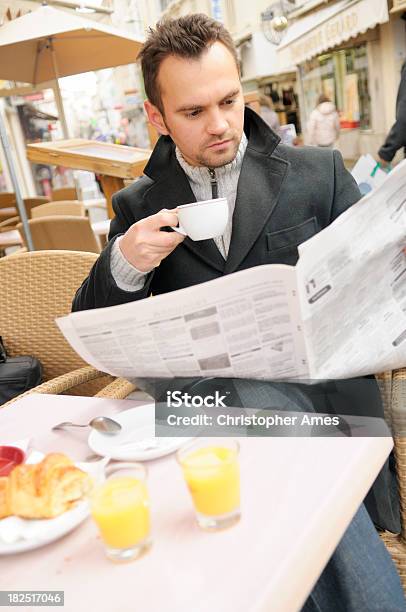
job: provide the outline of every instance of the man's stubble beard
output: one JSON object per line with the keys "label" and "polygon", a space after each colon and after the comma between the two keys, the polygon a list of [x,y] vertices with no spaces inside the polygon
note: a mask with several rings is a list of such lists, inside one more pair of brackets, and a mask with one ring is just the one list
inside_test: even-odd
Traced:
{"label": "man's stubble beard", "polygon": [[233,142],[233,148],[232,152],[225,155],[220,153],[216,155],[215,152],[206,151],[196,157],[198,163],[205,167],[214,169],[222,167],[230,163],[235,159],[238,152],[239,147],[241,138],[240,139],[236,138]]}

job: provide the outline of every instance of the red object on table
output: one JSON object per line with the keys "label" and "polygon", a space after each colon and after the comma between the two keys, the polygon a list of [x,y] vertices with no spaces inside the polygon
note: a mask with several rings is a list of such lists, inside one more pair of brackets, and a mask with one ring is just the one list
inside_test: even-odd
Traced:
{"label": "red object on table", "polygon": [[25,458],[25,454],[20,448],[11,446],[0,446],[0,477],[8,476],[12,469],[18,465],[24,462]]}

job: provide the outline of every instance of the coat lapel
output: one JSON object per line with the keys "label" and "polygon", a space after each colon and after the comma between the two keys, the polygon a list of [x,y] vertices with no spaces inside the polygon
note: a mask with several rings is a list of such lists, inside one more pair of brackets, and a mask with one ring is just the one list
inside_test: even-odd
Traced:
{"label": "coat lapel", "polygon": [[279,195],[289,166],[288,162],[276,156],[267,156],[254,150],[248,145],[241,170],[238,184],[236,202],[233,218],[232,236],[227,260],[225,266],[224,273],[228,274],[236,270],[256,241],[278,202]]}

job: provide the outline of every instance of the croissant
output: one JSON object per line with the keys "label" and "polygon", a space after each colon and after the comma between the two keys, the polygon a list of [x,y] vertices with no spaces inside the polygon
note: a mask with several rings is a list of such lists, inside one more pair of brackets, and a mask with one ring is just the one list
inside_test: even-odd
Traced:
{"label": "croissant", "polygon": [[90,490],[91,482],[87,474],[75,466],[71,460],[63,454],[51,453],[44,458],[40,463],[32,465],[24,464],[18,466],[13,469],[8,478],[0,478],[0,518],[10,515],[14,515],[26,518],[53,518],[68,510],[75,502],[82,498],[85,493]]}
{"label": "croissant", "polygon": [[8,497],[8,487],[9,479],[6,477],[1,477],[0,480],[0,519],[4,518],[10,514],[9,508]]}

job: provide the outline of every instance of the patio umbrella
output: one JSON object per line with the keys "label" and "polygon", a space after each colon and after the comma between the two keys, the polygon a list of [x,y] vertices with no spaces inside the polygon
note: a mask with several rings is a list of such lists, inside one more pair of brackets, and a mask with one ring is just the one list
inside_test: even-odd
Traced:
{"label": "patio umbrella", "polygon": [[[142,41],[113,27],[50,7],[45,5],[0,27],[0,79],[36,84],[54,79],[56,83],[55,93],[62,111],[60,117],[65,138],[68,134],[58,82],[57,78],[127,64],[134,62],[142,45]],[[18,185],[14,183],[15,171],[10,169],[10,173],[14,186],[18,208],[26,233],[29,249],[33,250],[26,216]],[[0,134],[9,168],[12,163],[4,127],[0,125]]]}

